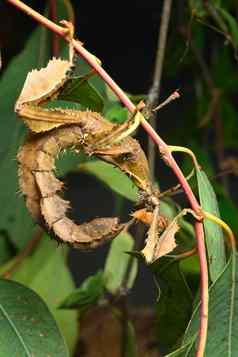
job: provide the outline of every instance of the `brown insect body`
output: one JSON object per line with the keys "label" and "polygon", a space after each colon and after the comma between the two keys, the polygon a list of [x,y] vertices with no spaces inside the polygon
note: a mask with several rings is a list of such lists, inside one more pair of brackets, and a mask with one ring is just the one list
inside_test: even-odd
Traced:
{"label": "brown insect body", "polygon": [[89,155],[94,155],[114,165],[127,174],[143,193],[144,198],[149,202],[152,197],[157,197],[153,193],[147,159],[140,145],[136,140],[129,136],[117,143],[118,133],[126,129],[127,124],[120,126],[111,123],[97,113],[85,111],[54,109],[47,109],[40,106],[44,103],[57,97],[64,85],[71,76],[72,62],[52,59],[47,66],[38,71],[34,70],[29,73],[21,93],[16,103],[15,110],[31,131],[25,143],[19,151],[17,156],[19,164],[19,179],[20,187],[25,197],[26,205],[34,220],[50,233],[57,240],[69,243],[83,249],[93,248],[118,235],[125,225],[119,223],[118,217],[96,218],[90,222],[78,225],[67,217],[67,212],[70,207],[70,203],[62,198],[63,184],[54,174],[55,166],[55,160],[60,151],[71,148],[78,152],[82,149]]}
{"label": "brown insect body", "polygon": [[[117,127],[103,118],[97,113],[86,111],[87,112],[60,111],[65,117],[77,115],[77,124],[71,124],[60,127],[44,133],[30,135],[21,149],[18,154],[20,185],[22,191],[26,198],[26,204],[34,220],[40,224],[50,232],[58,240],[70,243],[81,248],[93,248],[115,237],[124,228],[124,224],[119,224],[118,218],[97,218],[88,223],[80,225],[76,224],[66,216],[67,212],[70,207],[69,203],[59,196],[63,189],[63,185],[61,181],[55,177],[54,171],[55,167],[55,160],[59,153],[64,149],[73,148],[77,150],[83,149],[90,155],[95,154],[100,158],[115,165],[131,177],[135,184],[150,195],[152,191],[146,158],[138,142],[134,139],[129,137],[116,144],[108,145],[104,147],[100,145],[100,141]],[[47,116],[47,109],[38,108],[42,115]],[[97,142],[100,146],[97,150]]]}

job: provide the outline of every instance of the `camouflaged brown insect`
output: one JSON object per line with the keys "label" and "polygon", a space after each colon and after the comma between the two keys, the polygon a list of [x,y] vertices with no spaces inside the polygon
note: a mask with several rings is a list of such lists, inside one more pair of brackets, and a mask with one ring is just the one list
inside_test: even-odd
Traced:
{"label": "camouflaged brown insect", "polygon": [[34,220],[50,233],[54,238],[62,242],[66,242],[83,249],[93,248],[117,236],[126,225],[120,223],[117,217],[98,218],[86,223],[78,225],[66,216],[71,204],[62,198],[63,184],[55,175],[55,161],[61,150],[72,149],[78,153],[82,148],[87,155],[93,155],[116,166],[128,175],[144,194],[149,203],[153,195],[153,191],[146,157],[140,145],[136,140],[129,136],[117,143],[116,139],[121,132],[126,129],[127,124],[120,126],[111,123],[105,119],[97,112],[55,109],[51,110],[41,107],[42,104],[57,97],[65,84],[70,78],[72,72],[73,62],[53,58],[46,67],[39,70],[34,70],[28,74],[22,91],[16,103],[15,110],[19,117],[23,120],[30,130],[29,134],[17,157],[19,164],[19,178],[20,188],[25,197],[26,205]]}

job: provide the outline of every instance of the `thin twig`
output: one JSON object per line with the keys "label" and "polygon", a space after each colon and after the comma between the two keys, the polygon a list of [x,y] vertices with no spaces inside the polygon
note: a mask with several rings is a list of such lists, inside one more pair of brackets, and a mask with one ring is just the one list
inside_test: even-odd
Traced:
{"label": "thin twig", "polygon": [[[197,247],[200,265],[201,278],[201,303],[200,316],[199,337],[196,355],[196,357],[203,357],[205,349],[208,323],[208,272],[204,239],[203,224],[198,220],[195,224],[195,234],[197,242]],[[163,152],[163,158],[173,171],[181,185],[193,210],[199,215],[200,213],[200,207],[190,187],[168,148],[167,144],[160,138],[156,132],[146,120],[142,120],[141,125],[154,142],[158,145],[161,152]],[[100,65],[93,55],[85,49],[79,41],[71,40],[73,46],[80,55],[109,86],[131,113],[136,112],[136,107],[122,90],[112,79]],[[64,28],[55,24],[18,0],[6,0],[23,11],[40,23],[64,38],[66,41],[70,41],[67,30]]]}
{"label": "thin twig", "polygon": [[168,104],[172,101],[176,100],[176,99],[180,98],[180,95],[177,89],[176,91],[175,91],[166,99],[156,107],[153,110],[152,108],[152,112],[156,112],[160,110],[160,109]]}
{"label": "thin twig", "polygon": [[[170,196],[175,195],[173,194],[180,192],[178,193],[182,192],[181,188],[181,184],[177,184],[177,185],[170,188],[164,191],[159,193],[159,197],[160,199],[165,196]],[[195,171],[193,168],[192,170],[189,174],[189,175],[186,176],[186,180],[189,181],[194,175],[194,171]]]}
{"label": "thin twig", "polygon": [[149,106],[154,105],[157,101],[158,103],[160,87],[163,65],[166,43],[167,39],[168,26],[170,18],[170,15],[172,0],[164,0],[162,12],[160,29],[157,46],[157,50],[155,66],[154,74],[153,79],[153,83],[148,95],[147,103]]}
{"label": "thin twig", "polygon": [[[158,103],[160,92],[161,81],[163,65],[166,44],[167,38],[168,26],[170,18],[172,0],[164,0],[161,19],[160,30],[158,38],[157,51],[156,56],[155,67],[152,86],[149,92],[147,100],[147,105],[149,110],[156,106]],[[155,143],[149,137],[148,146],[148,159],[151,172],[151,176],[154,181],[155,169]],[[156,121],[154,117],[151,117],[150,122],[153,128],[156,128]]]}
{"label": "thin twig", "polygon": [[195,247],[196,248],[192,248],[192,249],[176,255],[169,255],[172,256],[174,258],[176,259],[174,260],[180,260],[188,258],[193,256],[197,254],[197,248]]}

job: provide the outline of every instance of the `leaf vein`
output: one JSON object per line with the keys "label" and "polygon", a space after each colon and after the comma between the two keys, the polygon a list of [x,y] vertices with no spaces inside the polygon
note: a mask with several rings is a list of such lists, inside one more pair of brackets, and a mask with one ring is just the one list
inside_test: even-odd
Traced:
{"label": "leaf vein", "polygon": [[2,305],[1,303],[0,305],[0,309],[2,312],[4,316],[9,323],[10,326],[18,338],[24,349],[28,357],[32,357],[32,355],[27,346],[25,343],[23,338],[14,325],[14,324],[11,319],[7,312]]}

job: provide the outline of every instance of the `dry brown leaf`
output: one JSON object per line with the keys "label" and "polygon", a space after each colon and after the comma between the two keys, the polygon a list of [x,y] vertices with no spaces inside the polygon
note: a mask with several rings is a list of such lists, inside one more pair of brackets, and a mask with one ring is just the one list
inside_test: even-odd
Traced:
{"label": "dry brown leaf", "polygon": [[175,219],[162,234],[159,239],[154,252],[153,261],[154,261],[167,254],[174,250],[176,247],[175,235],[179,230],[180,228]]}
{"label": "dry brown leaf", "polygon": [[37,133],[47,131],[59,126],[65,124],[65,120],[62,120],[62,114],[61,117],[61,121],[57,119],[58,117],[58,113],[48,115],[51,111],[37,106],[57,97],[58,94],[64,84],[70,77],[73,67],[73,65],[71,61],[53,58],[46,67],[39,70],[33,69],[27,76],[23,88],[15,106],[15,110],[18,115],[25,123],[31,131]]}
{"label": "dry brown leaf", "polygon": [[59,93],[63,87],[66,81],[70,79],[72,75],[74,67],[75,67],[73,62],[74,52],[72,41],[74,34],[74,28],[73,24],[63,19],[61,23],[65,28],[68,35],[69,45],[69,60],[63,60],[59,58],[54,58],[50,60],[47,66],[39,70],[35,69],[28,73],[23,88],[15,105],[15,111],[18,115],[25,123],[32,132],[37,133],[48,131],[60,126],[70,123],[75,123],[75,117],[72,121],[66,122],[64,116],[59,114],[60,109],[52,112],[39,106],[53,99],[56,99]]}
{"label": "dry brown leaf", "polygon": [[30,105],[31,104],[38,105],[46,100],[56,94],[58,90],[62,87],[64,83],[68,78],[71,70],[72,64],[70,61],[53,58],[54,59],[50,60],[47,66],[39,70],[35,69],[28,73],[27,77],[24,84],[23,88],[17,101],[15,107],[16,111],[18,112],[24,104]]}
{"label": "dry brown leaf", "polygon": [[142,255],[143,254],[147,263],[150,264],[161,257],[173,251],[176,246],[175,235],[178,230],[179,230],[179,226],[177,222],[178,216],[171,222],[160,236],[159,235],[162,227],[159,223],[159,207],[156,207],[153,213],[153,219],[150,228],[148,232],[148,237],[146,241],[146,245],[142,251]]}
{"label": "dry brown leaf", "polygon": [[152,263],[153,261],[154,252],[158,241],[159,236],[158,225],[159,210],[159,206],[158,206],[154,209],[152,221],[148,232],[148,236],[146,240],[146,245],[142,251],[141,251],[144,256],[147,263]]}

